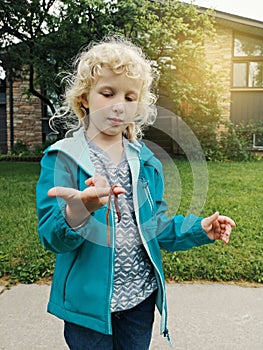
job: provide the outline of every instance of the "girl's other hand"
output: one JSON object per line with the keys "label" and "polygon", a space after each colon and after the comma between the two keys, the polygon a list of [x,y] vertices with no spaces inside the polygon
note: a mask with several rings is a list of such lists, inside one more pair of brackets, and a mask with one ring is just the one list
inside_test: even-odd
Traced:
{"label": "girl's other hand", "polygon": [[217,212],[212,215],[202,220],[201,223],[203,229],[207,234],[210,239],[215,240],[222,240],[226,245],[229,241],[230,235],[232,230],[233,229],[231,228],[236,226],[234,221],[230,218],[226,216],[222,216]]}

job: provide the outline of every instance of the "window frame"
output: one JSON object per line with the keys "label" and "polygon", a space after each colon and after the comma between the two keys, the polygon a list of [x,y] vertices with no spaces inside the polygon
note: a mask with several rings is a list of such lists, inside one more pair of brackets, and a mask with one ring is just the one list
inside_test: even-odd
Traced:
{"label": "window frame", "polygon": [[[246,33],[240,32],[233,32],[232,41],[233,39],[232,50],[232,66],[231,85],[231,89],[232,91],[236,90],[241,91],[239,90],[248,91],[257,91],[262,90],[263,92],[263,80],[262,82],[262,86],[258,87],[250,87],[249,84],[249,68],[250,63],[254,62],[258,63],[259,62],[263,64],[263,55],[261,56],[235,56],[235,38],[238,36],[242,36],[248,38],[260,40],[263,44],[263,38],[258,36],[250,35]],[[236,63],[241,63],[246,64],[246,75],[245,79],[246,83],[246,86],[234,86],[234,64],[238,64]]]}

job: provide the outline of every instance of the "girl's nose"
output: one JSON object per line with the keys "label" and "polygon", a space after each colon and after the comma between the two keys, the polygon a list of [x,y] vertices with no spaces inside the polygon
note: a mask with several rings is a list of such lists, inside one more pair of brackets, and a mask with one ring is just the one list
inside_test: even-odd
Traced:
{"label": "girl's nose", "polygon": [[117,103],[113,105],[112,108],[113,112],[117,114],[118,115],[124,113],[125,109],[125,107],[123,103]]}

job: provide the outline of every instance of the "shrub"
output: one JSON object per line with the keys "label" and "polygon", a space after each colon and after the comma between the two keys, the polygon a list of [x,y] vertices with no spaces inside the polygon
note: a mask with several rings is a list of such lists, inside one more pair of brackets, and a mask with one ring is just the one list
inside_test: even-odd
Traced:
{"label": "shrub", "polygon": [[9,160],[13,161],[26,160],[35,160],[33,159],[39,160],[42,156],[44,151],[48,146],[54,142],[55,141],[48,141],[42,144],[38,144],[31,147],[27,144],[21,140],[18,140],[13,146],[11,151],[7,154],[0,154],[0,160]]}
{"label": "shrub", "polygon": [[21,140],[17,140],[17,142],[13,145],[11,153],[11,155],[16,155],[20,156],[29,155],[30,152],[29,149],[28,145]]}
{"label": "shrub", "polygon": [[218,142],[221,155],[221,158],[227,160],[244,161],[256,159],[255,153],[252,152],[253,138],[253,134],[257,133],[262,134],[263,132],[263,127],[260,122],[254,123],[240,124],[236,125],[230,122],[221,123],[224,128],[220,133]]}
{"label": "shrub", "polygon": [[212,123],[205,125],[203,123],[196,121],[190,125],[201,145],[207,160],[216,161],[242,161],[257,160],[258,156],[253,148],[253,134],[263,135],[263,126],[262,122],[252,122],[245,124],[234,124],[229,121],[226,122]]}

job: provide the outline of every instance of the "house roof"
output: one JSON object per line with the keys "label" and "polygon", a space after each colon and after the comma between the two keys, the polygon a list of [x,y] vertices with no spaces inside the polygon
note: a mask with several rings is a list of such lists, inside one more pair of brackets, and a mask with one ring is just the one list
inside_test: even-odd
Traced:
{"label": "house roof", "polygon": [[[237,31],[243,32],[249,34],[263,37],[263,22],[261,21],[239,16],[216,10],[214,10],[216,21],[219,24],[226,27],[231,28]],[[200,11],[200,12],[204,12],[208,10],[207,8],[203,7],[199,7]]]}

